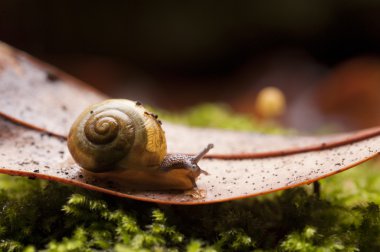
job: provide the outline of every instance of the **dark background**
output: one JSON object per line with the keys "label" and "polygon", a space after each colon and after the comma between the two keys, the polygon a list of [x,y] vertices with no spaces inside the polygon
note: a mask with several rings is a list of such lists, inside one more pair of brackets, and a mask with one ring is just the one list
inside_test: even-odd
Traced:
{"label": "dark background", "polygon": [[171,110],[180,110],[202,102],[221,102],[230,104],[236,111],[252,115],[252,105],[258,90],[266,86],[277,86],[285,93],[288,106],[282,122],[289,126],[307,130],[312,130],[331,124],[344,128],[357,128],[377,125],[380,121],[380,63],[378,56],[380,51],[380,1],[320,0],[301,1],[297,0],[271,1],[126,1],[119,3],[108,1],[54,1],[0,0],[0,40],[10,44],[63,69],[114,97],[136,99]]}

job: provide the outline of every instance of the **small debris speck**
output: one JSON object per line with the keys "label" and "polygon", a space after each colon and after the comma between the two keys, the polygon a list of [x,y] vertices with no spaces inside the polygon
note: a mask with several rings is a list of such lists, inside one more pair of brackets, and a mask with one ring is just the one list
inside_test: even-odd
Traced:
{"label": "small debris speck", "polygon": [[47,80],[51,82],[55,82],[59,80],[59,78],[56,74],[49,72],[47,72],[46,76]]}

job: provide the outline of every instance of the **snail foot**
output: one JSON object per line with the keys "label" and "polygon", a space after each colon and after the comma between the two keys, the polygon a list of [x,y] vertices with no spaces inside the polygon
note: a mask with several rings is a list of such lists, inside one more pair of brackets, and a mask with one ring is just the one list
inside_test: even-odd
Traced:
{"label": "snail foot", "polygon": [[183,193],[187,196],[190,196],[195,199],[204,199],[206,196],[206,190],[204,189],[195,188],[188,190]]}

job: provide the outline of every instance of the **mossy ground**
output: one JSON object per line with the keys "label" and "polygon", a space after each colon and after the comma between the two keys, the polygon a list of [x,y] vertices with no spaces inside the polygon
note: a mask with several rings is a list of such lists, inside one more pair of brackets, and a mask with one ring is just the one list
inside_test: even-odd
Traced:
{"label": "mossy ground", "polygon": [[[355,251],[380,251],[380,163],[373,161],[321,181],[321,197],[314,196],[311,185],[264,196],[231,202],[200,206],[167,206],[116,198],[52,182],[0,175],[0,251],[178,251]],[[276,133],[285,131],[273,125],[265,126],[254,123],[245,117],[232,115],[226,108],[213,105],[205,105],[194,109],[183,115],[164,115],[167,119],[190,124],[239,129],[248,129]]]}

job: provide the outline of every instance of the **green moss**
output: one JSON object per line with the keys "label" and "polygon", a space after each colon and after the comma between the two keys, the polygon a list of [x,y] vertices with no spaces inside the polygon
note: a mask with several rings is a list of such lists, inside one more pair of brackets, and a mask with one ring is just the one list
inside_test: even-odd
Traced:
{"label": "green moss", "polygon": [[[311,187],[307,186],[259,197],[211,205],[193,206],[167,206],[122,199],[46,181],[0,175],[0,251],[115,251],[119,252],[130,251],[319,251],[380,251],[380,182],[380,171],[378,162],[374,161],[321,181],[322,189],[321,198],[317,198],[312,192]],[[236,116],[219,106],[205,105],[185,113],[185,116],[166,115],[167,118],[200,126],[223,126],[229,128],[247,129],[252,130],[256,129],[256,124],[243,116]],[[272,125],[267,132],[282,132]],[[204,119],[200,120],[195,115],[204,113]],[[264,126],[260,125],[257,129],[261,131]]]}
{"label": "green moss", "polygon": [[380,205],[380,164],[378,159],[373,161],[367,162],[359,166],[323,180],[321,182],[323,190],[322,193],[323,197],[332,201],[349,206],[352,206],[360,204],[365,204],[368,202],[373,202]]}
{"label": "green moss", "polygon": [[233,113],[231,109],[227,105],[219,104],[201,104],[180,113],[169,113],[165,111],[152,108],[148,108],[158,114],[162,119],[176,123],[184,124],[194,126],[212,127],[236,130],[249,130],[263,133],[278,134],[288,134],[292,132],[291,130],[280,127],[274,122],[262,121],[255,120],[246,116]]}

